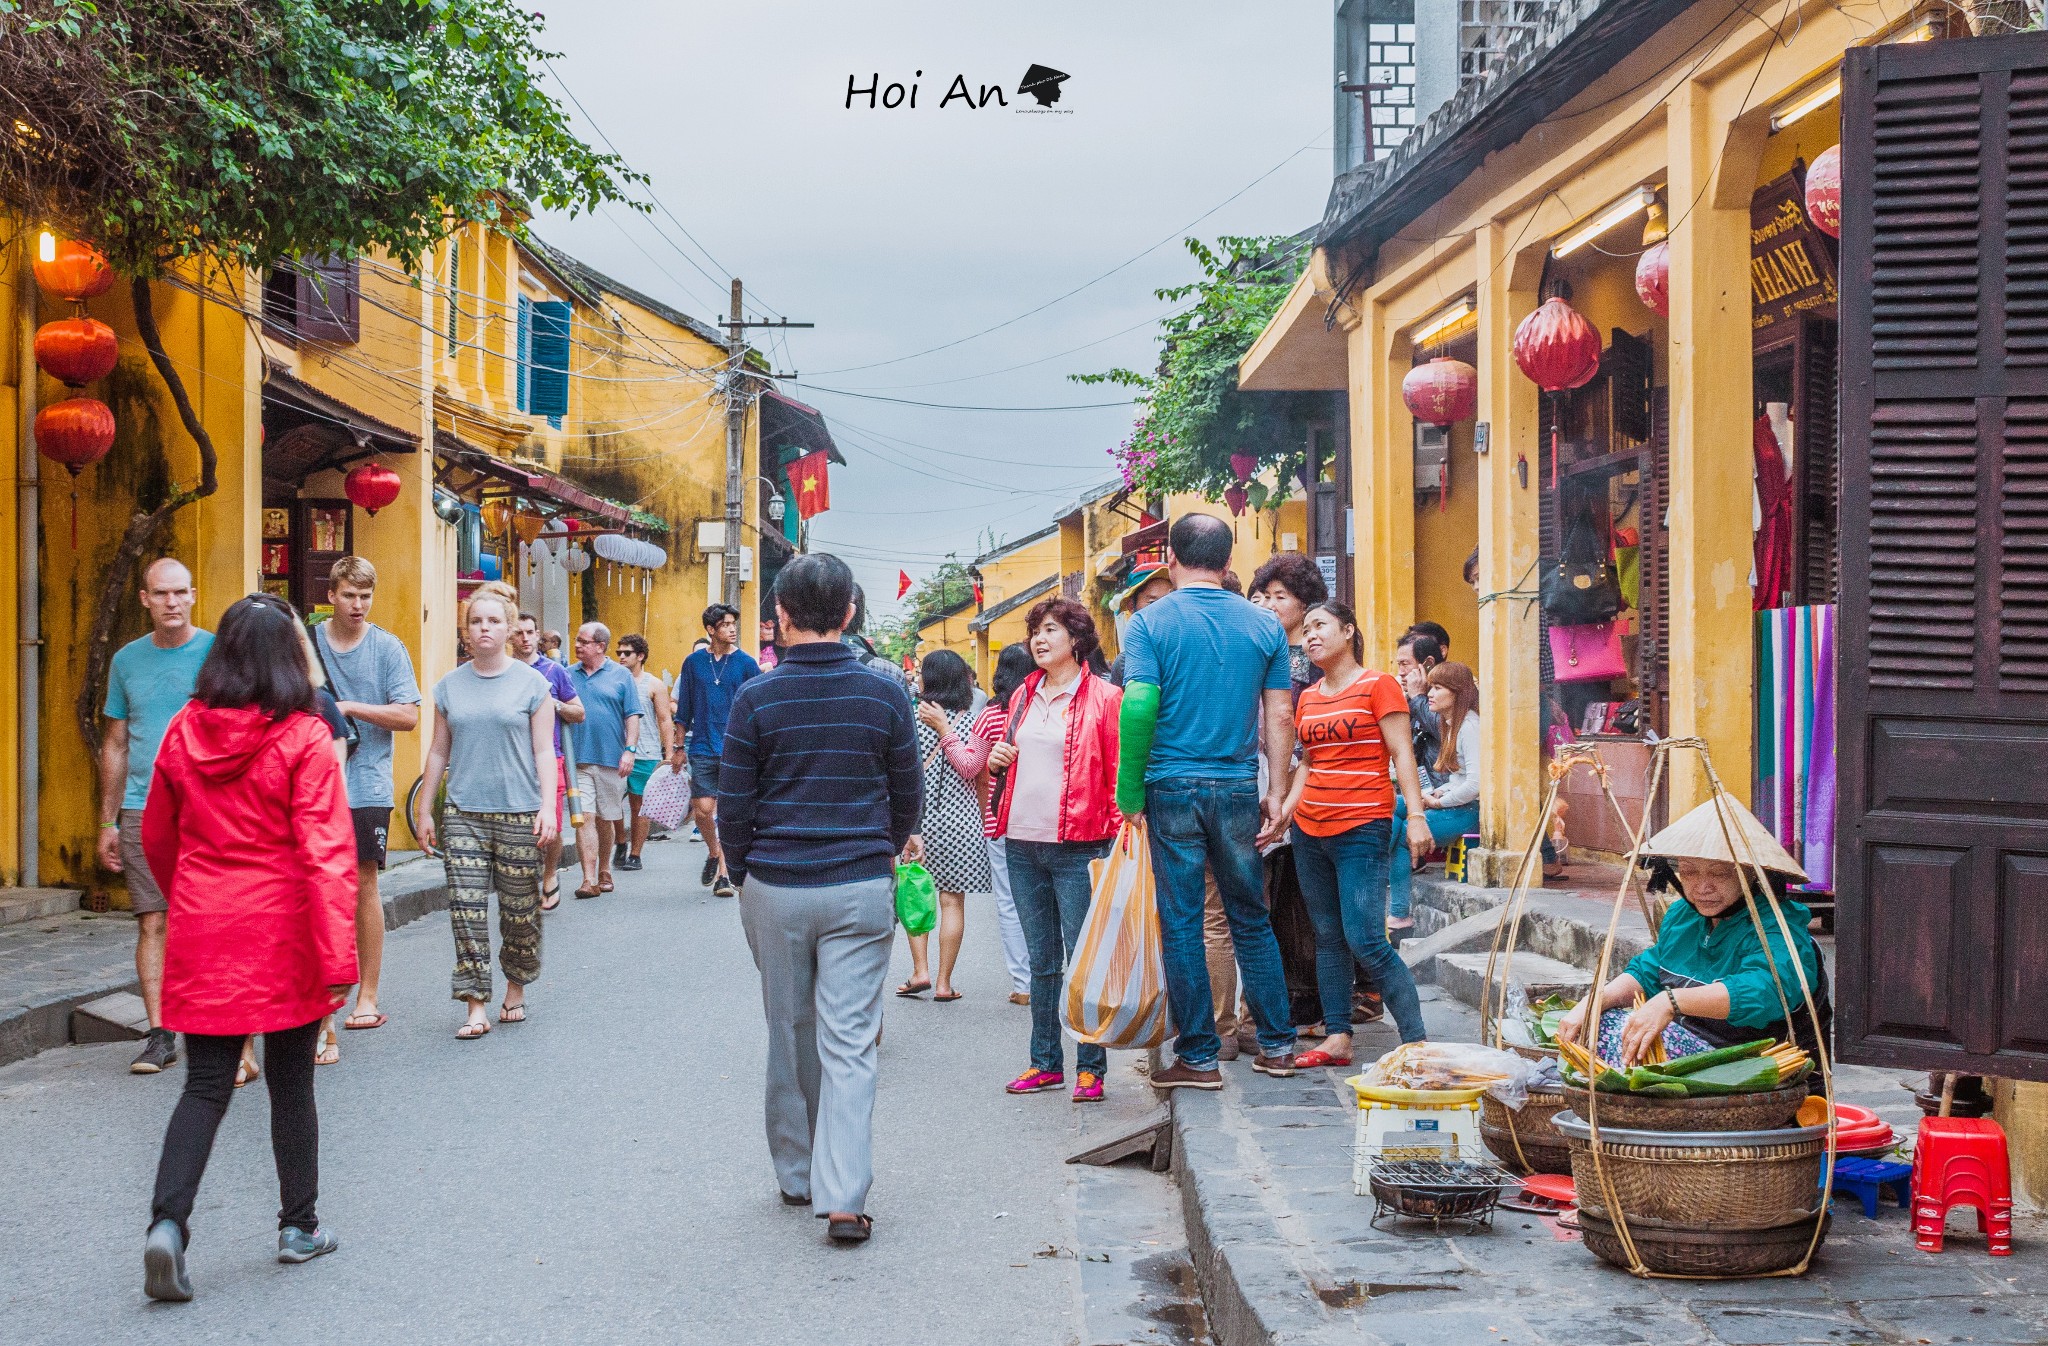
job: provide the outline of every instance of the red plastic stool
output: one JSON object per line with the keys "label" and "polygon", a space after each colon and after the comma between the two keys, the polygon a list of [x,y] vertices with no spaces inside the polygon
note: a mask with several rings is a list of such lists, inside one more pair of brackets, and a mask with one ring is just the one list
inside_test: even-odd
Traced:
{"label": "red plastic stool", "polygon": [[1916,1246],[1925,1252],[1941,1252],[1946,1211],[1959,1204],[1976,1208],[1979,1231],[1987,1233],[1990,1253],[1995,1256],[2011,1255],[2011,1205],[2007,1143],[2000,1125],[1986,1118],[1922,1118],[1914,1154],[1911,1207]]}

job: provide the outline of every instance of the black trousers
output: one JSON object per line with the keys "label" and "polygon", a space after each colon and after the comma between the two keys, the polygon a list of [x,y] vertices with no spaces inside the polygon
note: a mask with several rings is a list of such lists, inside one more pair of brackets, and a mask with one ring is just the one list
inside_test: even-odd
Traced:
{"label": "black trousers", "polygon": [[[155,1184],[151,1221],[174,1219],[189,1243],[188,1223],[216,1134],[234,1092],[233,1084],[243,1037],[189,1034],[185,1035],[187,1069],[183,1092],[167,1128]],[[315,1055],[320,1019],[299,1027],[265,1034],[263,1074],[270,1100],[272,1146],[281,1195],[279,1229],[289,1226],[309,1231],[317,1229],[318,1123],[314,1092]]]}

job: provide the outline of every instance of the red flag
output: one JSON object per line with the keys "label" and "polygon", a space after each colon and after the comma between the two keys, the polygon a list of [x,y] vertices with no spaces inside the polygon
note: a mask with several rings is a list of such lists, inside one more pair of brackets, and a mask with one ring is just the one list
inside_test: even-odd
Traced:
{"label": "red flag", "polygon": [[899,570],[899,587],[897,596],[899,601],[911,590],[912,582],[906,571]]}
{"label": "red flag", "polygon": [[818,513],[829,510],[829,458],[827,450],[818,450],[789,463],[787,471],[800,519],[808,520]]}

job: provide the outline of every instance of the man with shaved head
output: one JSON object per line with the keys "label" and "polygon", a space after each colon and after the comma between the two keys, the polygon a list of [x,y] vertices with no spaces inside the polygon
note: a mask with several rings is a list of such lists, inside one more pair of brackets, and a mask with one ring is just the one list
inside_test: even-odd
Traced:
{"label": "man with shaved head", "polygon": [[100,829],[96,855],[104,869],[125,875],[138,930],[135,967],[151,1028],[143,1050],[131,1065],[132,1074],[158,1074],[177,1059],[175,1035],[161,1026],[161,1000],[167,905],[143,855],[141,821],[158,748],[170,720],[190,700],[198,673],[214,637],[191,622],[196,594],[189,569],[175,558],[165,557],[152,562],[144,572],[140,599],[151,620],[151,632],[120,648],[111,662],[104,712],[107,719],[100,752]]}

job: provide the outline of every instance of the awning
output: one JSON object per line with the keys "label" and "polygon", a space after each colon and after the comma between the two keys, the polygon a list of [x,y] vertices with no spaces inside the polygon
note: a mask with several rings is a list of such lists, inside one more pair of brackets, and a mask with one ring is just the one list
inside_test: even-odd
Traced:
{"label": "awning", "polygon": [[1325,320],[1333,295],[1326,273],[1327,254],[1318,250],[1266,327],[1239,362],[1239,389],[1252,392],[1343,391],[1348,385],[1347,335],[1341,327],[1327,326]]}
{"label": "awning", "polygon": [[[636,525],[631,508],[599,496],[556,473],[536,465],[517,463],[503,459],[444,431],[436,431],[434,444],[436,455],[444,465],[436,474],[437,483],[464,495],[482,489],[486,480],[503,484],[521,496],[548,501],[565,510],[622,527]],[[474,479],[466,483],[455,482],[447,468],[474,473]]]}
{"label": "awning", "polygon": [[273,481],[295,486],[313,474],[381,454],[409,455],[418,451],[418,436],[356,409],[295,376],[275,362],[267,362],[262,390],[263,476]]}
{"label": "awning", "polygon": [[770,468],[780,465],[767,456],[771,450],[796,450],[783,453],[784,461],[823,449],[827,454],[830,462],[844,466],[847,462],[833,440],[822,412],[770,388],[762,393],[760,400],[760,437],[764,462]]}

